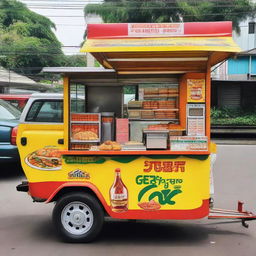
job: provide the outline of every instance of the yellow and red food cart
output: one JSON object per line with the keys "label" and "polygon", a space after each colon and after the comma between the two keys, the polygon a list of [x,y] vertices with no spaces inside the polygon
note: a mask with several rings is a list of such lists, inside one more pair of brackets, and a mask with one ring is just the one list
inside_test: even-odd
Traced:
{"label": "yellow and red food cart", "polygon": [[[232,39],[232,22],[211,22],[205,23],[123,24],[89,24],[86,43],[80,51],[91,53],[104,68],[52,69],[52,72],[63,72],[64,105],[63,103],[64,119],[62,124],[31,122],[20,123],[17,141],[23,166],[28,182],[18,186],[18,190],[28,190],[35,201],[57,202],[52,215],[57,230],[64,239],[70,241],[90,241],[98,234],[102,226],[104,214],[113,218],[128,219],[196,219],[209,216],[211,200],[211,160],[216,152],[216,147],[210,140],[211,67],[225,60],[240,50]],[[249,220],[256,218],[253,214],[244,212],[239,203],[239,211],[229,212],[229,217]],[[225,217],[227,212],[216,209],[211,217]]]}

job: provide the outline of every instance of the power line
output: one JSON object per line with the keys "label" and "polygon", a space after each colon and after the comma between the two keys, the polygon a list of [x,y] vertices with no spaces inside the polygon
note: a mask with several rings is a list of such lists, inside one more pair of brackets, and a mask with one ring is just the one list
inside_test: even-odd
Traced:
{"label": "power line", "polygon": [[[52,53],[41,52],[37,52],[21,51],[1,51],[2,56],[0,58],[3,58],[7,56],[13,55],[32,56],[39,56],[37,55],[46,56],[58,55],[62,56],[64,55],[63,53],[51,52]],[[77,52],[69,52],[69,54],[72,54],[73,53],[78,56],[84,56],[81,54],[77,54]],[[85,54],[84,55],[85,57]]]}
{"label": "power line", "polygon": [[58,18],[58,17],[60,18],[64,18],[68,17],[73,18],[85,18],[85,16],[83,15],[48,15],[45,17],[54,17]]}
{"label": "power line", "polygon": [[[86,6],[86,4],[79,4],[81,5],[73,4],[67,5],[63,4],[63,0],[62,2],[58,2],[62,4],[57,4],[41,4],[37,3],[31,4],[27,4],[27,7],[33,9],[49,9],[68,10],[80,10]],[[207,2],[218,2],[222,3],[214,8],[216,8],[239,7],[241,6],[234,3],[232,2],[234,1],[226,0],[227,4],[229,5],[225,4],[225,1],[215,0],[211,0]],[[178,9],[181,7],[173,6],[169,6],[171,7],[165,6],[161,7],[151,6],[153,7],[147,6],[140,6],[140,9],[145,10],[150,10],[173,9]],[[82,18],[85,16],[81,15],[47,15],[47,17],[76,17]],[[115,8],[123,8],[124,6],[120,5],[116,2],[106,2],[115,4]],[[104,5],[103,9],[111,9],[114,7],[112,6],[108,6]],[[137,10],[138,8],[137,6],[133,7],[129,6],[128,9],[132,9]],[[168,1],[167,0],[163,3],[172,3],[176,1],[172,1],[174,0]],[[190,8],[190,6],[184,6],[183,9]],[[84,3],[93,3],[90,1],[84,1]],[[102,1],[98,1],[97,4],[99,4],[103,3]],[[131,2],[138,3],[133,1],[129,1],[129,3],[133,3]],[[14,9],[22,8],[21,9],[24,7],[18,7]],[[194,4],[197,1],[193,1]],[[243,13],[241,12],[236,12],[239,13]],[[188,2],[190,1],[186,1],[184,2]],[[199,0],[198,3],[200,2]]]}
{"label": "power line", "polygon": [[[48,3],[49,2],[53,4],[57,4],[70,3],[68,4],[77,3],[82,3],[80,4],[89,3],[101,3],[105,1],[103,0],[82,0],[84,1],[78,0],[19,0],[22,2],[31,2],[36,4],[45,3],[45,2]],[[208,2],[223,3],[223,2],[234,3],[234,0],[205,0],[204,2]],[[202,0],[179,0],[180,3],[181,2],[192,3],[194,4],[203,2]],[[176,3],[178,0],[165,0],[164,3]],[[138,1],[132,0],[127,0],[123,2],[132,3],[138,3]],[[150,1],[148,0],[143,2],[150,3],[155,3],[159,1],[154,0]],[[109,1],[106,3],[112,3],[116,4],[118,2],[114,1]]]}
{"label": "power line", "polygon": [[[41,16],[50,17],[54,17],[58,18],[56,17],[63,18],[84,18],[87,16],[81,15],[49,15],[45,16],[47,15],[43,15]],[[241,14],[248,14],[249,16],[250,12],[246,11],[248,12],[241,12],[235,11],[237,12],[231,12],[227,13],[230,15]],[[205,17],[210,16],[221,15],[219,14],[224,15],[226,14],[223,13],[210,13],[202,15]],[[183,14],[180,16],[185,17],[192,17],[196,15],[193,14],[189,15],[185,14],[184,16]],[[154,8],[157,9],[172,9],[170,8]],[[133,8],[136,9],[137,11],[137,8]],[[65,25],[64,23],[63,25]]]}
{"label": "power line", "polygon": [[[111,4],[115,5],[115,8],[123,7],[122,3],[121,5],[117,2],[92,1],[58,1],[54,3],[53,1],[50,1],[50,3],[37,1],[39,3],[35,3],[35,1],[27,1],[30,3],[27,3],[27,7],[34,8],[42,8],[47,9],[54,8],[61,9],[70,8],[74,9],[78,8],[79,9],[83,8],[88,4],[100,4],[104,3]],[[227,0],[213,0],[203,1],[199,0],[195,1],[196,0],[192,1],[186,0],[188,1],[178,1],[187,3],[191,2],[190,4],[196,5],[196,4],[204,2],[211,2],[222,3],[219,5],[215,6],[215,8],[232,7],[240,6],[233,1]],[[169,1],[167,0],[162,3],[167,4],[171,3],[175,3],[178,2],[173,0]],[[139,2],[135,1],[127,1],[127,3],[133,3],[137,4]],[[148,1],[145,3],[157,3],[157,1]],[[179,8],[180,7],[174,6],[170,7],[173,9]],[[182,8],[190,8],[190,6],[185,6]],[[113,9],[113,6],[108,7]],[[104,8],[106,8],[106,5],[104,5]],[[16,7],[19,8],[24,8],[22,7]],[[149,8],[147,7],[142,7],[145,8]],[[26,1],[22,1],[26,3]]]}
{"label": "power line", "polygon": [[68,26],[81,27],[85,27],[85,25],[81,24],[67,24],[55,23],[56,26]]}
{"label": "power line", "polygon": [[[81,6],[71,5],[48,5],[27,5],[28,8],[35,9],[56,9],[63,10],[70,9],[75,10],[75,9],[79,10],[83,9],[86,5]],[[140,6],[140,9],[163,9],[167,9],[165,8],[172,9],[179,9],[182,7],[174,6],[161,6],[159,7],[155,6],[149,7],[151,6]],[[232,4],[220,4],[222,5],[214,6],[214,8],[216,8],[238,7],[242,7],[240,5]],[[127,6],[116,4],[115,4],[114,8],[123,8]],[[106,9],[111,8],[112,10],[113,6],[109,5],[103,5],[102,8]],[[184,6],[181,8],[186,9],[188,9],[192,7],[190,6]],[[134,6],[134,7],[129,6],[128,8],[131,8],[138,9],[138,6]],[[24,9],[21,7],[17,7],[14,9]]]}
{"label": "power line", "polygon": [[[80,15],[82,16],[78,15],[48,15],[45,17],[54,17],[67,18],[65,17],[74,18],[84,18],[87,16]],[[248,12],[241,12],[237,11],[235,12],[231,12],[227,13],[230,15],[241,14],[248,14],[249,16],[250,12],[246,11]],[[225,13],[210,13],[202,15],[205,17],[210,16],[221,15],[225,15]],[[180,16],[185,17],[194,17],[195,15],[193,14],[189,15],[185,14],[184,16],[183,14]],[[173,9],[171,8],[151,8],[154,9]],[[137,8],[133,8],[131,9],[137,10]]]}
{"label": "power line", "polygon": [[80,4],[85,3],[102,2],[105,0],[92,0],[94,1],[88,0],[18,0],[21,2],[26,3],[24,2],[40,3],[40,2],[45,3],[45,2],[48,3],[48,2],[56,4],[59,3],[59,4],[66,3],[82,3]]}
{"label": "power line", "polygon": [[35,9],[51,9],[66,10],[81,10],[84,8],[75,7],[65,6],[67,7],[63,6],[59,7],[51,6],[28,6],[28,8]]}
{"label": "power line", "polygon": [[[80,11],[80,8],[72,7],[67,7],[63,6],[59,7],[46,6],[42,6],[40,7],[31,7],[29,8],[36,9],[50,9],[67,10],[71,10],[79,9]],[[159,10],[166,9],[171,10],[176,9],[180,9],[180,7],[172,7],[174,6],[166,7],[168,6],[158,7],[153,6],[151,7],[140,7],[139,9],[144,10]],[[86,16],[84,15],[46,15],[44,16],[51,17],[75,17],[80,18],[80,17],[84,18]],[[222,5],[224,6],[218,6],[213,8],[220,8],[222,9],[228,7],[236,7],[234,6],[226,6]],[[133,7],[129,6],[127,9],[132,10],[139,10],[137,9],[139,8],[135,6]],[[113,9],[113,6],[104,6],[103,9]],[[250,13],[248,12],[242,12],[234,11],[231,13]],[[115,8],[123,8],[123,6],[115,6]],[[183,9],[189,8],[191,7],[183,7]],[[14,9],[18,9],[20,8],[16,8]],[[220,13],[216,13],[214,14],[218,14]],[[6,9],[8,9],[7,7]],[[20,9],[22,9],[21,7]]]}
{"label": "power line", "polygon": [[[76,45],[61,45],[61,47],[80,47],[82,46],[78,44]],[[56,47],[56,44],[54,43],[49,43],[51,44],[47,44],[44,46],[51,47],[49,46]],[[0,43],[0,47],[2,46],[3,46],[7,45],[1,42]],[[1,51],[1,47],[0,49],[0,53]]]}

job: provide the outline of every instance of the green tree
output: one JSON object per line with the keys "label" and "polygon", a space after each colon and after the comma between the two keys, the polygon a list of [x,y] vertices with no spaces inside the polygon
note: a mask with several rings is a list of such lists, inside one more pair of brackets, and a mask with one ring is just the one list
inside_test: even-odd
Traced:
{"label": "green tree", "polygon": [[[55,25],[48,18],[30,11],[24,4],[14,0],[0,0],[0,65],[14,70],[24,74],[39,73],[41,67],[48,66],[61,66],[64,62],[64,55],[61,49],[61,45],[51,29],[55,29]],[[37,67],[37,69],[30,70],[28,67]]]}
{"label": "green tree", "polygon": [[239,22],[247,17],[255,14],[255,5],[249,0],[213,0],[209,1],[203,0],[143,0],[139,1],[131,0],[106,0],[101,4],[90,4],[85,7],[85,16],[88,14],[96,14],[101,16],[104,22],[108,23],[131,22],[175,22],[206,21],[217,21],[232,20],[234,29],[239,33]]}
{"label": "green tree", "polygon": [[64,66],[69,67],[85,67],[87,62],[86,61],[86,57],[82,55],[69,55],[65,56],[65,61]]}

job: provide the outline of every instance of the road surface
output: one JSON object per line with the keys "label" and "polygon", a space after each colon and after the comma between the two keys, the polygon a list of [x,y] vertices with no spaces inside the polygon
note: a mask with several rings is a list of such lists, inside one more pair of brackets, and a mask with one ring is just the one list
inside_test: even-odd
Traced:
{"label": "road surface", "polygon": [[[18,169],[16,172],[8,175],[1,175],[0,180],[1,195],[0,200],[1,205],[0,216],[0,255],[6,256],[10,255],[25,256],[31,255],[38,256],[45,255],[50,256],[91,255],[96,256],[101,255],[117,255],[121,256],[130,255],[145,255],[149,256],[162,255],[182,255],[191,256],[195,255],[220,256],[229,255],[236,256],[254,256],[256,252],[256,221],[250,223],[249,229],[244,228],[240,223],[224,224],[219,221],[205,219],[193,221],[143,221],[131,222],[124,220],[115,220],[107,219],[103,231],[98,240],[90,244],[67,244],[60,242],[54,231],[51,221],[52,204],[47,205],[38,203],[33,203],[30,197],[25,193],[17,192],[15,187],[23,178]],[[214,173],[215,183],[215,207],[235,208],[238,199],[244,200],[247,210],[256,211],[256,145],[237,146],[219,145],[218,150],[218,155]],[[1,165],[1,172],[8,167]]]}

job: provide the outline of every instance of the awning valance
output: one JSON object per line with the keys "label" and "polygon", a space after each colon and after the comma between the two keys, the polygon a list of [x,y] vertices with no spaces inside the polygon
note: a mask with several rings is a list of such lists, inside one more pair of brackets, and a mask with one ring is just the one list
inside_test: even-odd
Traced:
{"label": "awning valance", "polygon": [[[202,72],[206,69],[206,65],[209,59],[211,66],[227,58],[233,54],[240,51],[240,49],[233,40],[227,30],[213,33],[210,28],[211,36],[201,36],[207,34],[205,32],[200,36],[199,31],[195,30],[196,34],[191,34],[187,35],[184,33],[186,26],[183,24],[183,33],[179,27],[178,35],[176,32],[175,36],[166,35],[158,37],[139,37],[120,35],[101,37],[98,31],[96,35],[90,32],[91,35],[87,40],[81,50],[83,52],[89,52],[106,68],[111,68],[123,73],[128,72],[140,73],[142,72],[169,73]],[[108,24],[101,24],[102,28]],[[112,25],[113,29],[116,26]],[[105,33],[103,28],[103,34]]]}
{"label": "awning valance", "polygon": [[179,38],[156,38],[116,39],[88,39],[80,51],[85,52],[125,52],[156,52],[191,51],[212,51],[233,52],[237,52],[241,50],[232,39],[231,37],[185,37]]}

